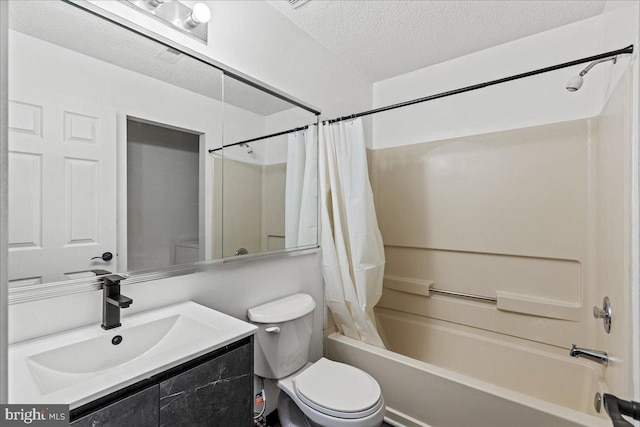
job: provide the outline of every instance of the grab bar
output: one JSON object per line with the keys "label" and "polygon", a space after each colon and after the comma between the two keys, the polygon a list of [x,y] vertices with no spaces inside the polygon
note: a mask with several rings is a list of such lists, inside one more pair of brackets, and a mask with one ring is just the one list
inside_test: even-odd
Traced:
{"label": "grab bar", "polygon": [[498,301],[496,297],[491,297],[461,292],[455,291],[451,291],[442,289],[434,288],[430,288],[429,291],[435,293],[460,297],[465,298],[480,300],[495,303]]}
{"label": "grab bar", "polygon": [[436,293],[448,296],[464,298],[494,304],[497,310],[524,314],[554,319],[566,320],[576,322],[582,320],[583,307],[581,302],[557,300],[504,291],[496,290],[495,297],[443,289],[434,287],[434,281],[409,277],[385,275],[383,285],[385,289],[426,298]]}

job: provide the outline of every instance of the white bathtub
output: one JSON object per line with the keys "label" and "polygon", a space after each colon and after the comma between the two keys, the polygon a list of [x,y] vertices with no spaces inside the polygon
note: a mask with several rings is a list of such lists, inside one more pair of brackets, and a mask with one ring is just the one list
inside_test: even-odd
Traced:
{"label": "white bathtub", "polygon": [[[599,414],[593,408],[593,398],[596,391],[607,392],[598,368],[567,357],[545,354],[517,345],[507,344],[417,322],[413,324],[400,316],[394,320],[400,323],[393,325],[393,314],[387,313],[388,318],[382,318],[378,311],[378,317],[384,324],[386,334],[392,334],[394,327],[403,327],[403,334],[425,333],[418,328],[430,327],[428,347],[433,350],[422,355],[444,367],[359,342],[336,333],[329,336],[326,345],[326,355],[331,359],[347,363],[360,368],[374,376],[381,386],[387,406],[387,420],[396,426],[451,427],[551,427],[569,426],[608,427],[612,425],[604,411]],[[492,355],[491,363],[487,363],[486,354]],[[492,384],[482,377],[491,377]]]}

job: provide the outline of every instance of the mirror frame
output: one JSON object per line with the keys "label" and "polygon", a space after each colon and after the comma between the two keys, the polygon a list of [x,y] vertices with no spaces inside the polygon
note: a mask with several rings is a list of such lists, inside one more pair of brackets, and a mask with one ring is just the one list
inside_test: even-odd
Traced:
{"label": "mirror frame", "polygon": [[[86,1],[78,0],[58,0],[89,13],[141,36],[148,38],[167,47],[177,50],[184,54],[219,70],[225,75],[314,114],[316,118],[316,124],[319,125],[319,117],[321,113],[319,109],[284,92],[212,59],[179,43]],[[222,268],[231,263],[235,263],[273,257],[288,257],[316,253],[319,249],[319,234],[318,241],[313,245],[210,260],[171,266],[158,269],[136,271],[128,275],[123,285],[163,279]],[[8,305],[16,304],[102,289],[102,282],[100,275],[93,278],[86,278],[17,287],[8,289]],[[0,156],[6,157],[8,146],[2,144]],[[1,130],[5,136],[7,130],[7,122],[3,120]],[[5,240],[8,235],[0,230],[0,236]],[[8,251],[3,250],[3,259],[7,257]],[[3,99],[3,107],[6,112],[6,99]],[[0,247],[6,249],[6,244],[0,242]],[[2,52],[5,61],[8,52]],[[8,202],[7,198],[3,197],[3,203]],[[318,208],[318,225],[320,220]],[[223,144],[223,147],[234,144]],[[3,143],[7,140],[3,137]]]}

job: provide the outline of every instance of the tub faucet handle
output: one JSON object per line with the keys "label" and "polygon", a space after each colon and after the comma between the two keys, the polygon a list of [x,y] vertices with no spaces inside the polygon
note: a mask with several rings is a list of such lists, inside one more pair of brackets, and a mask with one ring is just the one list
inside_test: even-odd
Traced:
{"label": "tub faucet handle", "polygon": [[603,319],[603,325],[606,333],[610,333],[612,320],[612,311],[610,302],[609,298],[605,296],[603,300],[603,309],[596,306],[593,307],[593,314],[594,318],[599,319],[599,318]]}

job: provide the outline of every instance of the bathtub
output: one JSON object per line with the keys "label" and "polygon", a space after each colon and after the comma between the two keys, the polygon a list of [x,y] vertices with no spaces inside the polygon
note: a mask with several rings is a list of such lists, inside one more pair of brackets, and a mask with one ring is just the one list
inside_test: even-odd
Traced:
{"label": "bathtub", "polygon": [[418,427],[579,427],[608,427],[612,425],[603,409],[597,414],[593,404],[595,392],[607,392],[601,368],[566,356],[545,353],[528,347],[477,336],[453,329],[417,320],[403,313],[376,309],[376,316],[393,351],[394,328],[402,328],[404,337],[416,334],[429,336],[428,345],[399,349],[416,353],[409,356],[392,351],[371,346],[335,333],[327,337],[326,354],[330,359],[350,364],[370,373],[380,383],[387,405],[387,421],[395,426]]}

